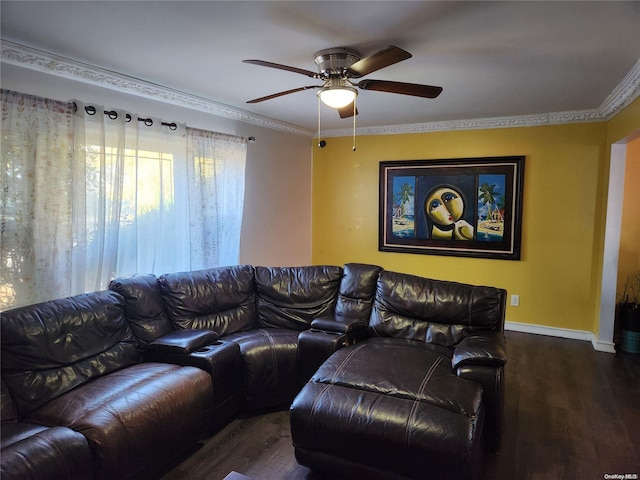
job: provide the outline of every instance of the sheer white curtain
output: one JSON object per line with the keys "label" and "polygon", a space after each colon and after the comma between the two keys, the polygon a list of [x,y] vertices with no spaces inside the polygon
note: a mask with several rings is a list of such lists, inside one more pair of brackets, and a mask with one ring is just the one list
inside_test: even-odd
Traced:
{"label": "sheer white curtain", "polygon": [[246,139],[197,129],[187,128],[188,163],[189,193],[189,212],[191,239],[191,270],[206,268],[210,265],[232,265],[238,262],[244,195],[246,156],[247,144]]}
{"label": "sheer white curtain", "polygon": [[189,236],[186,197],[189,186],[186,179],[187,164],[184,125],[177,125],[174,132],[155,118],[140,123],[135,115],[128,116],[123,111],[111,111],[106,116],[102,107],[93,107],[88,114],[83,104],[76,102],[77,106],[74,124],[74,182],[73,225],[74,238],[72,291],[87,291],[105,288],[114,276],[138,273],[163,273],[189,268]]}
{"label": "sheer white curtain", "polygon": [[205,268],[237,263],[238,259],[244,194],[246,139],[187,128],[183,124],[170,128],[157,119],[139,122],[136,115],[118,111],[105,114],[103,107],[93,106],[87,110],[82,103],[69,104],[3,91],[2,144],[3,161],[8,167],[2,178],[2,276],[0,280],[0,309],[105,288],[115,276],[139,273],[164,273]]}
{"label": "sheer white curtain", "polygon": [[0,205],[0,248],[1,252],[0,277],[0,308],[21,304],[27,304],[68,294],[70,287],[72,233],[70,220],[73,185],[72,179],[73,149],[72,125],[73,109],[71,104],[16,93],[2,90],[2,120],[1,147],[3,167],[1,174]]}

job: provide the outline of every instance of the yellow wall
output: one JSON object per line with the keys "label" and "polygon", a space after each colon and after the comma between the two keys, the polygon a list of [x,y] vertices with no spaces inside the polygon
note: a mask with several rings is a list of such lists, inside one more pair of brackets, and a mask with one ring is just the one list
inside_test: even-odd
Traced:
{"label": "yellow wall", "polygon": [[[342,264],[348,262],[376,263],[387,269],[441,279],[502,287],[520,296],[520,307],[508,307],[507,320],[576,330],[595,331],[594,323],[601,270],[596,251],[602,247],[604,231],[600,213],[606,205],[602,186],[607,146],[607,123],[601,122],[569,125],[357,137],[357,152],[351,152],[351,137],[330,138],[323,149],[315,148],[313,162],[312,237],[312,263]],[[499,156],[522,155],[526,157],[521,261],[510,261],[378,252],[378,170],[380,161],[393,160]]]}

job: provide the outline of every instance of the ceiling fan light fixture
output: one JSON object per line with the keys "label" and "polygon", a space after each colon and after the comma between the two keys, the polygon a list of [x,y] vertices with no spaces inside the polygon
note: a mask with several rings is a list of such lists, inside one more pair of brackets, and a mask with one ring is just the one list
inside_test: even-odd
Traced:
{"label": "ceiling fan light fixture", "polygon": [[355,88],[346,86],[328,86],[319,91],[318,95],[321,101],[332,108],[342,108],[352,103],[355,99],[358,93]]}

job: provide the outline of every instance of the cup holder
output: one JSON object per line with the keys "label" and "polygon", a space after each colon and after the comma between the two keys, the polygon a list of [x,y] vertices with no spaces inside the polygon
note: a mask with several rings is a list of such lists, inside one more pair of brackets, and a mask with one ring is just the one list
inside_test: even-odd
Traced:
{"label": "cup holder", "polygon": [[213,349],[213,347],[223,345],[223,342],[219,340],[216,341],[211,343],[196,350],[194,351],[197,353],[204,353],[209,351]]}
{"label": "cup holder", "polygon": [[341,333],[317,329],[316,328],[312,328],[308,330],[313,333],[318,333],[328,335],[338,336],[342,335]]}

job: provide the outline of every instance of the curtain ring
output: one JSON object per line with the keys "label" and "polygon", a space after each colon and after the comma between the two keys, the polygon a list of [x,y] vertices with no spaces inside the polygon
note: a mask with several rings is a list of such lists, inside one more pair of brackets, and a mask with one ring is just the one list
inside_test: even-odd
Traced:
{"label": "curtain ring", "polygon": [[108,111],[110,112],[106,112],[111,120],[114,120],[118,118],[118,115],[116,111]]}
{"label": "curtain ring", "polygon": [[177,130],[177,124],[175,123],[171,123],[169,124],[168,125],[169,129],[173,131]]}
{"label": "curtain ring", "polygon": [[95,115],[96,113],[96,108],[92,106],[88,105],[90,106],[85,106],[85,112],[89,115]]}
{"label": "curtain ring", "polygon": [[150,118],[146,118],[148,119],[144,119],[144,124],[147,126],[152,126],[153,124],[153,120]]}
{"label": "curtain ring", "polygon": [[130,122],[132,119],[131,115],[127,113],[125,117],[125,121],[128,122]]}

